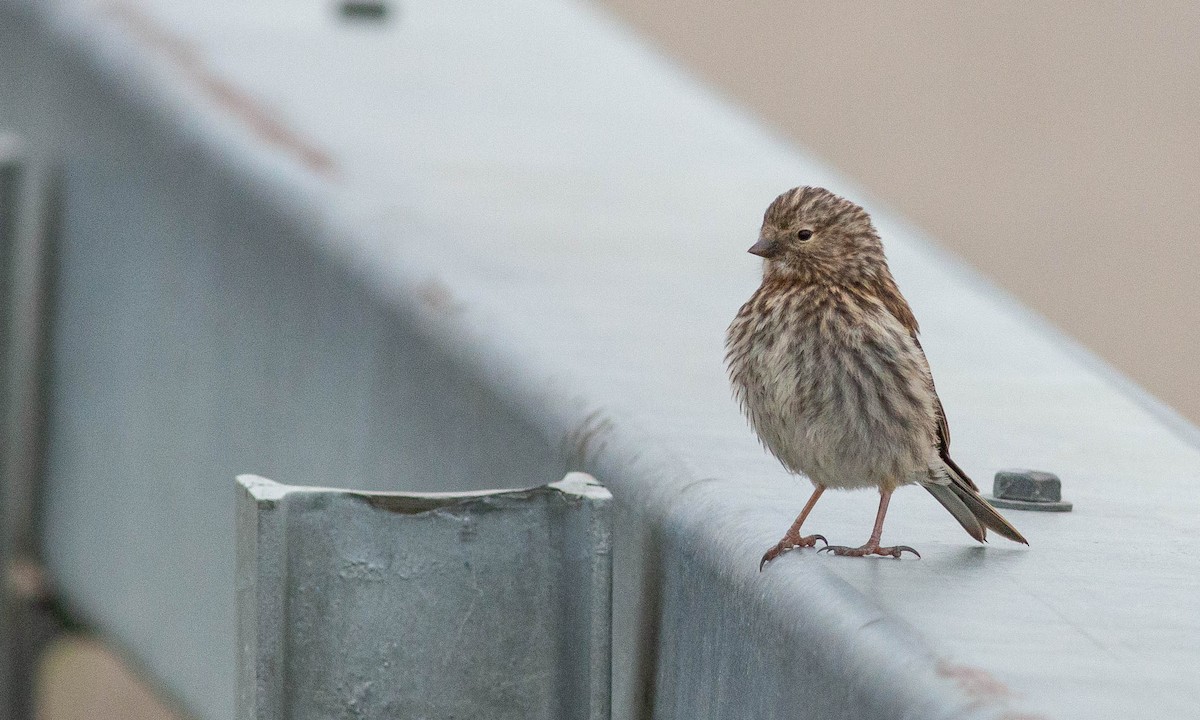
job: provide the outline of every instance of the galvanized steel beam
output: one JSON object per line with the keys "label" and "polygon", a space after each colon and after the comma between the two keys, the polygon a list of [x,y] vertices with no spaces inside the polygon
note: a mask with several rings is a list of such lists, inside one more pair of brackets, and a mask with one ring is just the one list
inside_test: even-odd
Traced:
{"label": "galvanized steel beam", "polygon": [[[70,189],[57,313],[45,539],[50,565],[74,604],[148,666],[201,718],[233,716],[232,474],[247,471],[313,484],[339,478],[377,490],[471,490],[482,476],[499,485],[549,481],[574,468],[598,477],[615,493],[614,716],[621,718],[1044,717],[1191,717],[1200,695],[1191,674],[1200,644],[1200,557],[1178,549],[1200,532],[1194,489],[1200,466],[1194,431],[929,242],[853,185],[730,108],[588,6],[566,0],[516,0],[494,3],[413,0],[380,23],[347,22],[320,4],[122,0],[111,3],[4,0],[0,14],[0,121],[63,154]],[[759,574],[756,561],[803,504],[805,489],[759,448],[729,397],[722,367],[721,331],[757,282],[757,266],[744,253],[767,201],[799,183],[825,185],[872,208],[898,279],[922,323],[924,343],[955,433],[956,458],[981,482],[997,467],[1036,467],[1059,475],[1072,513],[1012,513],[1033,547],[973,546],[938,505],[914,492],[894,497],[886,534],[922,550],[921,561],[860,561],[792,552]],[[809,522],[839,543],[864,539],[874,508],[868,494],[827,495]]]}

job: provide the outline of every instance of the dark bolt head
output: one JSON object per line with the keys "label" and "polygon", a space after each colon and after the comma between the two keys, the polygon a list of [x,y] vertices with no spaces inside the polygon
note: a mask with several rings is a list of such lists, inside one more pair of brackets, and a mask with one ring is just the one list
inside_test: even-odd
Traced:
{"label": "dark bolt head", "polygon": [[386,18],[389,6],[382,0],[344,0],[341,4],[341,14],[347,18],[371,20],[382,20]]}
{"label": "dark bolt head", "polygon": [[1052,473],[1025,469],[1007,469],[996,472],[994,479],[993,493],[996,498],[1034,502],[1057,502],[1062,500],[1060,479]]}
{"label": "dark bolt head", "polygon": [[1025,469],[1005,469],[997,472],[994,478],[993,493],[994,497],[987,499],[997,507],[1030,510],[1057,511],[1070,511],[1072,503],[1062,501],[1061,482],[1057,475],[1048,472]]}

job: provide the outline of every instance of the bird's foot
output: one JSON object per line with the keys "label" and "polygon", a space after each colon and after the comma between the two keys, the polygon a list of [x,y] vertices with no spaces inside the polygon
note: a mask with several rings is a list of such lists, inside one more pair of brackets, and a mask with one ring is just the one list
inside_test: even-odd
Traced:
{"label": "bird's foot", "polygon": [[898,546],[882,547],[876,543],[870,543],[854,548],[846,546],[836,546],[826,545],[817,552],[829,552],[835,555],[861,557],[872,555],[887,557],[900,558],[903,552],[907,551],[920,558],[920,554],[912,547],[902,545]]}
{"label": "bird's foot", "polygon": [[824,536],[817,534],[806,536],[786,536],[764,554],[760,562],[760,572],[765,565],[791,549],[809,547],[814,547],[817,540],[824,542],[828,546],[827,540]]}

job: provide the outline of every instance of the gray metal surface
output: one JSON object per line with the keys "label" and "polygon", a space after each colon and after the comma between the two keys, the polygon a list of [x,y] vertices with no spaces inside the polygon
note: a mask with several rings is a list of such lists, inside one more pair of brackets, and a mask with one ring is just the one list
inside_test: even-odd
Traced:
{"label": "gray metal surface", "polygon": [[[575,468],[602,479],[615,496],[614,717],[624,718],[1138,717],[1192,718],[1200,701],[1200,556],[1179,550],[1200,532],[1200,456],[1193,431],[949,257],[854,186],[722,103],[588,6],[567,0],[407,1],[398,21],[346,24],[322,2],[3,0],[0,9],[0,121],[65,156],[69,192],[56,334],[46,546],[52,569],[74,603],[144,662],[203,719],[233,716],[231,474],[250,471],[309,484],[343,478],[371,489],[446,490],[550,481]],[[1036,466],[1069,478],[1074,513],[1009,513],[1033,546],[974,545],[931,498],[902,490],[893,499],[883,540],[917,546],[922,560],[873,562],[792,552],[760,574],[756,562],[802,506],[808,489],[762,452],[730,398],[722,367],[722,330],[757,283],[758,264],[744,252],[771,197],[800,182],[825,185],[873,209],[899,283],[913,305],[953,431],[956,459],[978,480],[997,467]],[[837,544],[866,539],[876,500],[868,493],[826,494],[808,522]]]}
{"label": "gray metal surface", "polygon": [[338,717],[608,720],[610,699],[612,574],[610,494],[587,475],[575,473],[554,484],[526,490],[461,493],[387,494],[286,486],[255,476],[239,477],[237,596],[239,633],[238,717],[244,720],[313,720]]}

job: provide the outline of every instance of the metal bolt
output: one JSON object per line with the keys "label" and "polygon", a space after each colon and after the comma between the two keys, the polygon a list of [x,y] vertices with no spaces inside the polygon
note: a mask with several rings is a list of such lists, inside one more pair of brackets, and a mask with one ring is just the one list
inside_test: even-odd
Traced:
{"label": "metal bolt", "polygon": [[343,17],[354,19],[375,20],[382,20],[386,17],[388,10],[387,4],[381,0],[344,0],[341,4],[341,13]]}
{"label": "metal bolt", "polygon": [[1005,469],[997,472],[994,478],[993,497],[985,498],[998,508],[1059,512],[1066,512],[1072,509],[1072,503],[1062,501],[1061,482],[1058,476],[1049,472],[1026,469]]}

